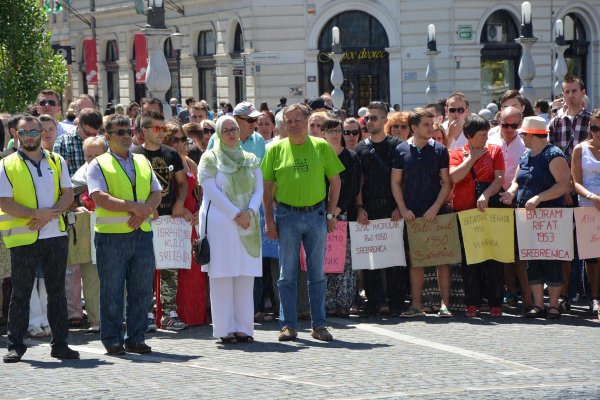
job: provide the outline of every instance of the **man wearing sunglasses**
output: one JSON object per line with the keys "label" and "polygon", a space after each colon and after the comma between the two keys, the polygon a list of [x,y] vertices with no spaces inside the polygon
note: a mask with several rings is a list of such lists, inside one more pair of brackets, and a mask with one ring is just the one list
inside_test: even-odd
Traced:
{"label": "man wearing sunglasses", "polygon": [[[505,92],[500,101],[500,106],[501,110],[511,107],[517,108],[523,114],[525,110],[525,101],[521,93],[517,90],[512,89]],[[500,124],[491,128],[488,133],[488,137],[491,138],[499,136],[501,132]],[[512,180],[508,181],[509,185]]]}
{"label": "man wearing sunglasses", "polygon": [[465,94],[456,91],[447,98],[445,113],[447,118],[443,125],[447,133],[448,141],[448,149],[450,150],[464,146],[467,142],[467,140],[463,133],[463,127],[466,117],[470,115],[469,104]]}
{"label": "man wearing sunglasses", "polygon": [[38,118],[31,116],[22,117],[16,127],[20,145],[19,150],[6,158],[0,164],[0,227],[6,247],[10,249],[12,268],[11,272],[12,284],[12,291],[9,309],[8,330],[9,350],[2,360],[6,363],[19,362],[27,348],[23,341],[24,335],[27,330],[29,318],[29,304],[37,267],[42,266],[48,297],[48,319],[52,333],[51,348],[51,356],[60,359],[78,359],[80,354],[67,346],[68,330],[67,304],[65,294],[65,278],[68,248],[68,239],[63,214],[73,202],[73,190],[64,159],[56,154],[41,149],[41,135],[42,125]]}
{"label": "man wearing sunglasses", "polygon": [[61,110],[61,104],[59,96],[54,90],[42,90],[37,97],[37,109],[38,115],[49,114],[57,123],[57,138],[66,133],[74,131],[75,127],[72,125],[61,122],[57,119]]}
{"label": "man wearing sunglasses", "polygon": [[[163,142],[166,132],[164,117],[156,112],[142,114],[141,125],[144,137],[144,144],[133,149],[133,153],[142,154],[149,160],[153,170],[162,187],[162,199],[158,209],[158,216],[169,215],[175,218],[182,218],[191,223],[194,215],[183,206],[188,191],[188,187],[182,160],[178,152],[171,147],[164,145]],[[177,270],[160,270],[160,277],[161,281],[160,288],[160,294],[163,316],[160,323],[163,327],[169,330],[181,330],[186,329],[187,325],[179,319],[177,312],[176,296],[178,287],[177,280]],[[150,329],[154,328],[153,321],[149,321]],[[153,320],[154,316],[148,315],[149,319]]]}
{"label": "man wearing sunglasses", "polygon": [[[157,217],[157,208],[161,200],[161,187],[148,160],[143,155],[131,153],[132,133],[129,117],[119,114],[112,114],[107,120],[105,137],[109,144],[109,151],[97,157],[89,164],[87,174],[88,190],[96,206],[95,240],[98,272],[100,283],[100,337],[108,355],[118,356],[126,352],[147,353],[152,349],[144,343],[147,326],[147,310],[152,298],[154,267],[154,258],[150,217]],[[123,317],[125,287],[127,288],[126,331],[125,338],[120,330]]]}

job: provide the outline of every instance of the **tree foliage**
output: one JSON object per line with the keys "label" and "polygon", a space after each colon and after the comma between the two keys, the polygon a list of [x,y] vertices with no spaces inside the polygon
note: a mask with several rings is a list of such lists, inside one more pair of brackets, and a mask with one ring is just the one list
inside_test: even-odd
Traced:
{"label": "tree foliage", "polygon": [[54,54],[50,40],[50,32],[46,32],[46,25],[47,17],[38,0],[0,0],[0,110],[12,113],[25,110],[28,105],[34,103],[39,92],[44,89],[52,89],[61,94],[68,83],[68,73],[65,61],[62,56]]}

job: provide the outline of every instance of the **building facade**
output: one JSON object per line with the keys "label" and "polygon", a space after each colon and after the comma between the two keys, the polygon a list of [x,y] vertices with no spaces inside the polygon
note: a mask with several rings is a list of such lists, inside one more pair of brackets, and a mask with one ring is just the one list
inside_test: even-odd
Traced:
{"label": "building facade", "polygon": [[[455,91],[465,92],[473,110],[498,99],[505,90],[522,86],[518,72],[522,49],[514,39],[518,37],[521,20],[521,1],[429,0],[313,0],[309,2],[253,0],[210,1],[204,0],[173,0],[183,14],[167,7],[166,26],[185,35],[179,57],[167,38],[164,48],[172,79],[168,97],[205,99],[215,108],[221,100],[233,104],[245,98],[257,104],[264,101],[273,109],[281,96],[286,96],[289,104],[331,90],[330,77],[333,63],[330,58],[333,25],[339,27],[341,36],[344,106],[352,113],[372,100],[383,100],[407,109],[426,103],[425,90],[428,84],[425,74],[429,58],[425,55],[428,24],[435,24],[438,55],[435,59],[438,75],[437,87],[441,98]],[[109,102],[127,104],[146,95],[143,83],[136,83],[135,35],[146,23],[146,15],[136,13],[133,0],[95,0],[90,12],[90,0],[73,0],[71,7],[78,11],[80,18],[68,10],[51,26],[54,42],[73,47],[72,86],[67,98],[85,92],[97,95],[102,107]],[[551,98],[554,81],[553,68],[555,63],[554,24],[557,18],[563,19],[567,49],[564,54],[570,71],[584,78],[592,108],[600,105],[599,45],[600,31],[600,2],[593,0],[532,0],[533,33],[538,40],[531,49],[537,75],[533,82],[537,98]],[[95,17],[96,54],[98,83],[92,86],[86,83],[84,40],[92,38],[92,29],[85,21]]]}

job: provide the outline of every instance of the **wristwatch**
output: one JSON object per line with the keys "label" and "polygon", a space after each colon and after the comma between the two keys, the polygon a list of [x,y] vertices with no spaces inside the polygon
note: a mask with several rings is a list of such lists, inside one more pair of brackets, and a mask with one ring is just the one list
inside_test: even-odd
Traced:
{"label": "wristwatch", "polygon": [[590,192],[585,196],[586,198],[591,200],[594,195],[592,192]]}
{"label": "wristwatch", "polygon": [[327,220],[332,220],[336,218],[336,215],[332,213],[327,213],[326,218],[327,216]]}

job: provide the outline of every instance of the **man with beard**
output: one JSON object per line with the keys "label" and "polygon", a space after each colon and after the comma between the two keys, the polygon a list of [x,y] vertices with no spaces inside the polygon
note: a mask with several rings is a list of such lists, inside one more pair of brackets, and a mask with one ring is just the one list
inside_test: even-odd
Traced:
{"label": "man with beard", "polygon": [[8,332],[9,350],[2,360],[6,363],[12,363],[20,361],[27,348],[23,341],[24,335],[27,330],[29,318],[29,306],[36,270],[40,265],[43,269],[48,296],[48,319],[52,331],[51,356],[60,359],[78,359],[80,354],[67,346],[68,328],[67,307],[65,295],[65,277],[68,247],[68,241],[65,222],[62,214],[67,210],[73,201],[73,191],[66,164],[60,155],[46,151],[41,149],[41,136],[42,126],[38,118],[26,115],[18,122],[17,129],[20,146],[19,150],[0,162],[0,227],[6,247],[10,249],[11,261],[12,292],[9,309]]}

